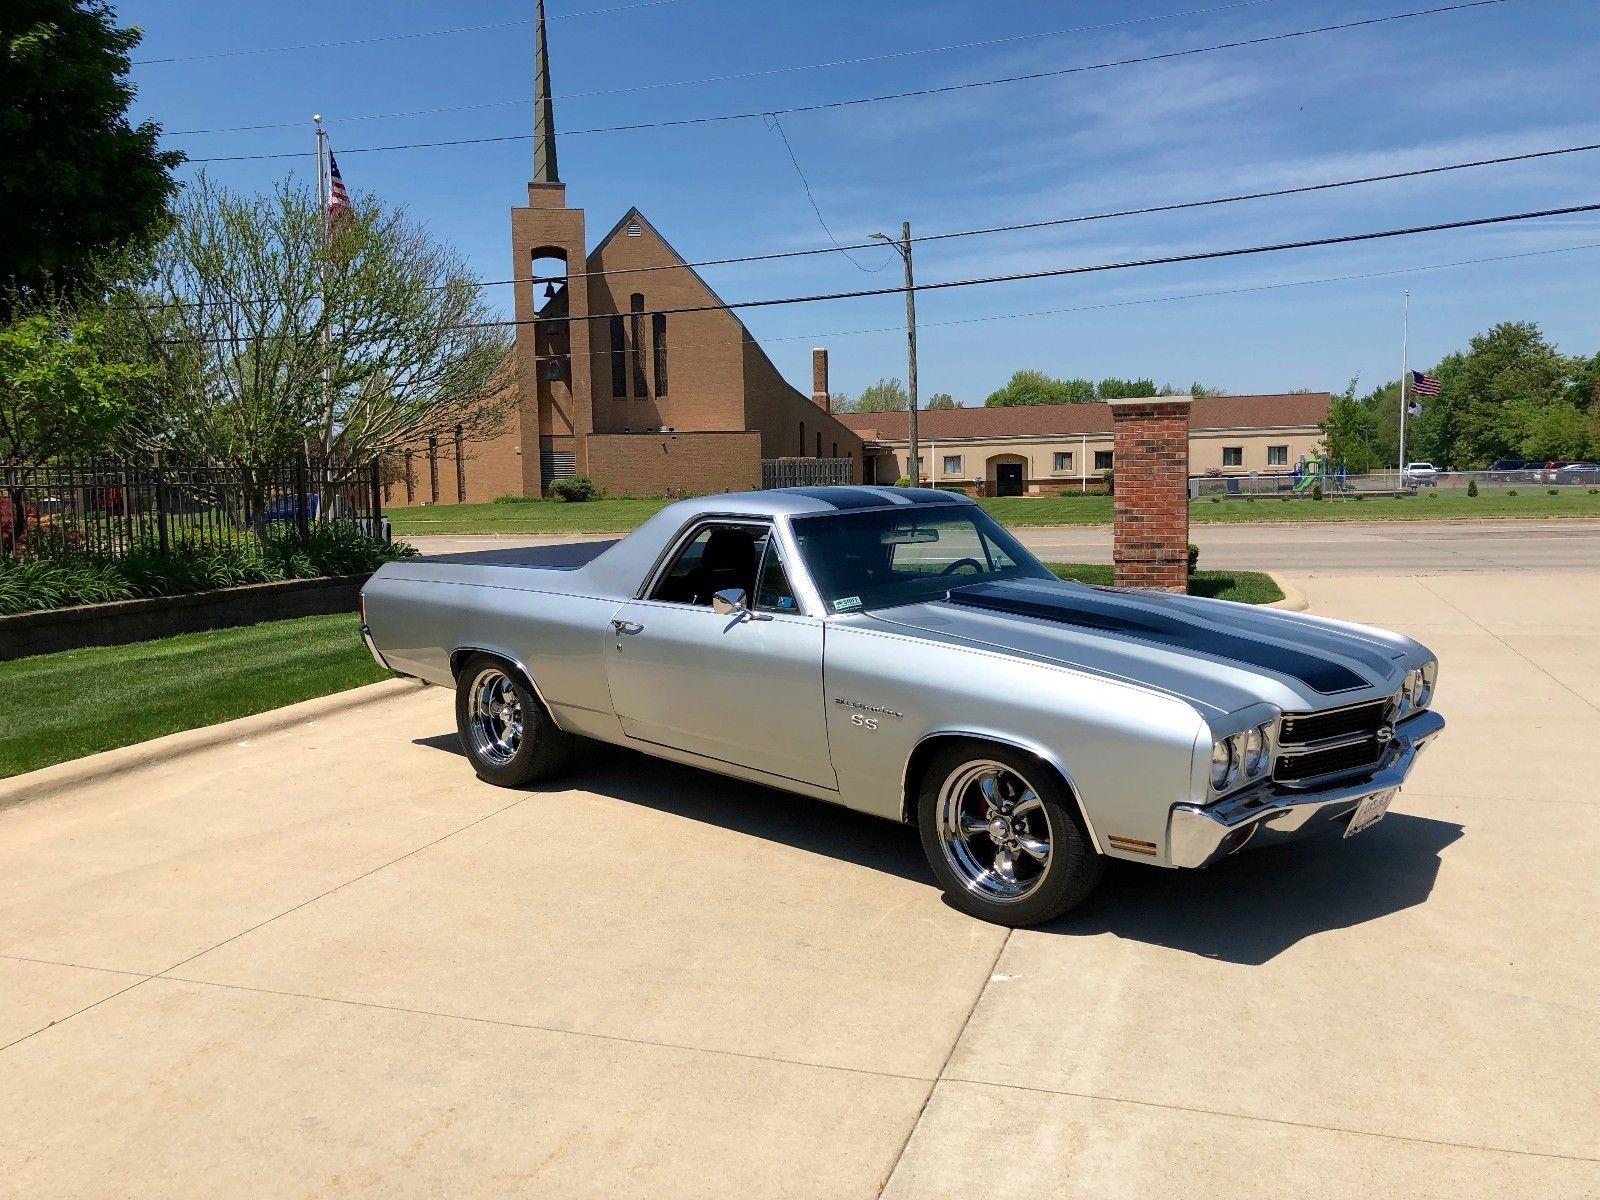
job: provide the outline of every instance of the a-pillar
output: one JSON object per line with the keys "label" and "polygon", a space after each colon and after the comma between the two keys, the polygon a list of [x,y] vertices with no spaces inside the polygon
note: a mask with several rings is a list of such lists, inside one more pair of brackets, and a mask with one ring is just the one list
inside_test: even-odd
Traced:
{"label": "a-pillar", "polygon": [[1114,546],[1115,582],[1119,586],[1186,592],[1188,577],[1188,501],[1189,397],[1165,397],[1110,400],[1114,427]]}

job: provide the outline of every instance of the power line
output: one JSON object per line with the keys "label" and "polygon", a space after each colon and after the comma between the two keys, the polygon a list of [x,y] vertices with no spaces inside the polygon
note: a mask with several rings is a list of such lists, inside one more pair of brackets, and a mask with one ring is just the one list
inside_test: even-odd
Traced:
{"label": "power line", "polygon": [[[1215,52],[1282,42],[1329,33],[1500,5],[1509,0],[1464,0],[1458,3],[1191,48],[997,78],[774,109],[755,110],[558,131],[558,136],[569,137],[704,125],[821,112],[892,101],[923,98],[997,86],[1171,60]],[[341,153],[353,154],[531,141],[532,133],[513,134],[347,148]],[[215,156],[188,158],[189,163],[202,163],[275,160],[304,157],[303,151]]]}
{"label": "power line", "polygon": [[[1134,216],[1215,207],[1228,204],[1311,193],[1562,156],[1600,150],[1600,142],[1532,151],[1270,190],[1264,190],[1158,205],[1145,205],[1056,218],[919,235],[912,239],[914,243],[999,234]],[[707,267],[746,264],[810,257],[854,250],[881,248],[882,242],[865,241],[799,249],[639,266],[570,272],[558,278],[568,281],[598,277],[642,274]],[[470,281],[479,288],[551,281],[545,277],[529,276]],[[145,308],[197,307],[201,302],[182,302],[175,304],[150,304]],[[271,303],[272,297],[253,297],[244,303]]]}
{"label": "power line", "polygon": [[[1600,203],[1585,204],[1367,232],[1127,260],[958,279],[916,283],[911,290],[925,292],[1112,272],[1153,266],[1183,264],[1331,246],[1355,244],[1430,233],[1489,226],[1600,211]],[[905,294],[905,286],[896,286],[645,310],[637,315],[666,316],[795,305]],[[513,327],[550,321],[549,317],[468,322],[440,328],[444,331]],[[613,313],[562,316],[564,321],[608,321]],[[227,344],[246,339],[226,338],[200,339],[207,344]]]}
{"label": "power line", "polygon": [[[1384,278],[1553,255],[1600,248],[1600,242],[1577,245],[1374,271],[1193,292],[1072,306],[919,323],[922,328],[944,327],[1103,310],[1196,299],[1214,298],[1336,283]],[[904,334],[903,324],[889,326],[782,335],[765,338],[766,342],[811,340],[882,333]]]}
{"label": "power line", "polygon": [[803,187],[805,195],[822,230],[832,244],[832,248],[843,254],[847,261],[864,273],[874,274],[882,271],[892,260],[886,259],[877,266],[869,268],[856,259],[837,239],[828,225],[787,135],[778,117],[774,115],[770,119],[769,128],[778,134]]}
{"label": "power line", "polygon": [[[697,78],[553,95],[553,101],[583,99],[744,80],[807,71],[866,64],[904,58],[1038,40],[1229,11],[1277,3],[1281,0],[1239,0],[1233,3],[1047,31],[1006,36],[940,46],[902,50],[815,63],[790,65]],[[340,121],[351,122],[425,116],[530,104],[528,96],[513,99],[341,117]],[[304,128],[303,120],[163,132],[168,137],[295,128]]]}
{"label": "power line", "polygon": [[[348,47],[487,31],[535,24],[534,17],[492,23],[436,30],[270,47],[247,48],[199,54],[134,60],[131,65],[141,66],[212,60],[248,56]],[[679,2],[679,0],[638,0],[640,2],[553,15],[546,19],[551,21],[607,14],[661,6]]]}

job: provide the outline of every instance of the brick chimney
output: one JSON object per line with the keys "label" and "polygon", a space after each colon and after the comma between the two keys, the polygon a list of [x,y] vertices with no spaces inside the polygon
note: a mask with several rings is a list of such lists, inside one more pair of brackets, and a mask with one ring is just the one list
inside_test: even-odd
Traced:
{"label": "brick chimney", "polygon": [[812,356],[813,364],[813,391],[812,396],[814,403],[825,411],[831,412],[831,395],[829,387],[829,365],[827,348],[813,348]]}
{"label": "brick chimney", "polygon": [[1182,593],[1187,592],[1188,532],[1188,466],[1190,397],[1111,399],[1114,433],[1114,547],[1115,581],[1118,586],[1146,588]]}

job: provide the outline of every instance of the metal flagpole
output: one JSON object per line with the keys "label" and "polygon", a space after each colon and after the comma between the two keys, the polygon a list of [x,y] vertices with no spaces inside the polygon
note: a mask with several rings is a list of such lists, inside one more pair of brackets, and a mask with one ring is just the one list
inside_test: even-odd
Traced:
{"label": "metal flagpole", "polygon": [[[322,393],[323,411],[325,422],[323,467],[326,472],[328,452],[331,448],[331,415],[329,411],[329,395],[331,386],[330,369],[327,359],[328,334],[326,313],[327,295],[327,265],[330,246],[329,215],[328,203],[331,186],[327,169],[327,137],[320,113],[313,116],[316,127],[319,252],[319,276],[322,290],[321,339],[324,362],[322,374]],[[308,497],[300,497],[298,503],[307,505]]]}
{"label": "metal flagpole", "polygon": [[1399,488],[1403,489],[1406,482],[1405,472],[1406,462],[1405,436],[1408,396],[1409,372],[1408,344],[1409,334],[1409,288],[1404,291],[1404,306],[1402,352],[1402,371],[1400,384],[1399,439]]}

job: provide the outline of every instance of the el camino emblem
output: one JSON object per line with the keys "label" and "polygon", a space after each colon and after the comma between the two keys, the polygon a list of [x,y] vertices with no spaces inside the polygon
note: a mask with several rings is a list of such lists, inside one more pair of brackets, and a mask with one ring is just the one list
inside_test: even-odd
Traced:
{"label": "el camino emblem", "polygon": [[[902,720],[903,714],[899,711],[884,707],[872,705],[857,700],[840,697],[835,697],[834,704]],[[866,719],[856,720],[856,724],[866,724]],[[876,722],[872,721],[868,728],[876,728]]]}

